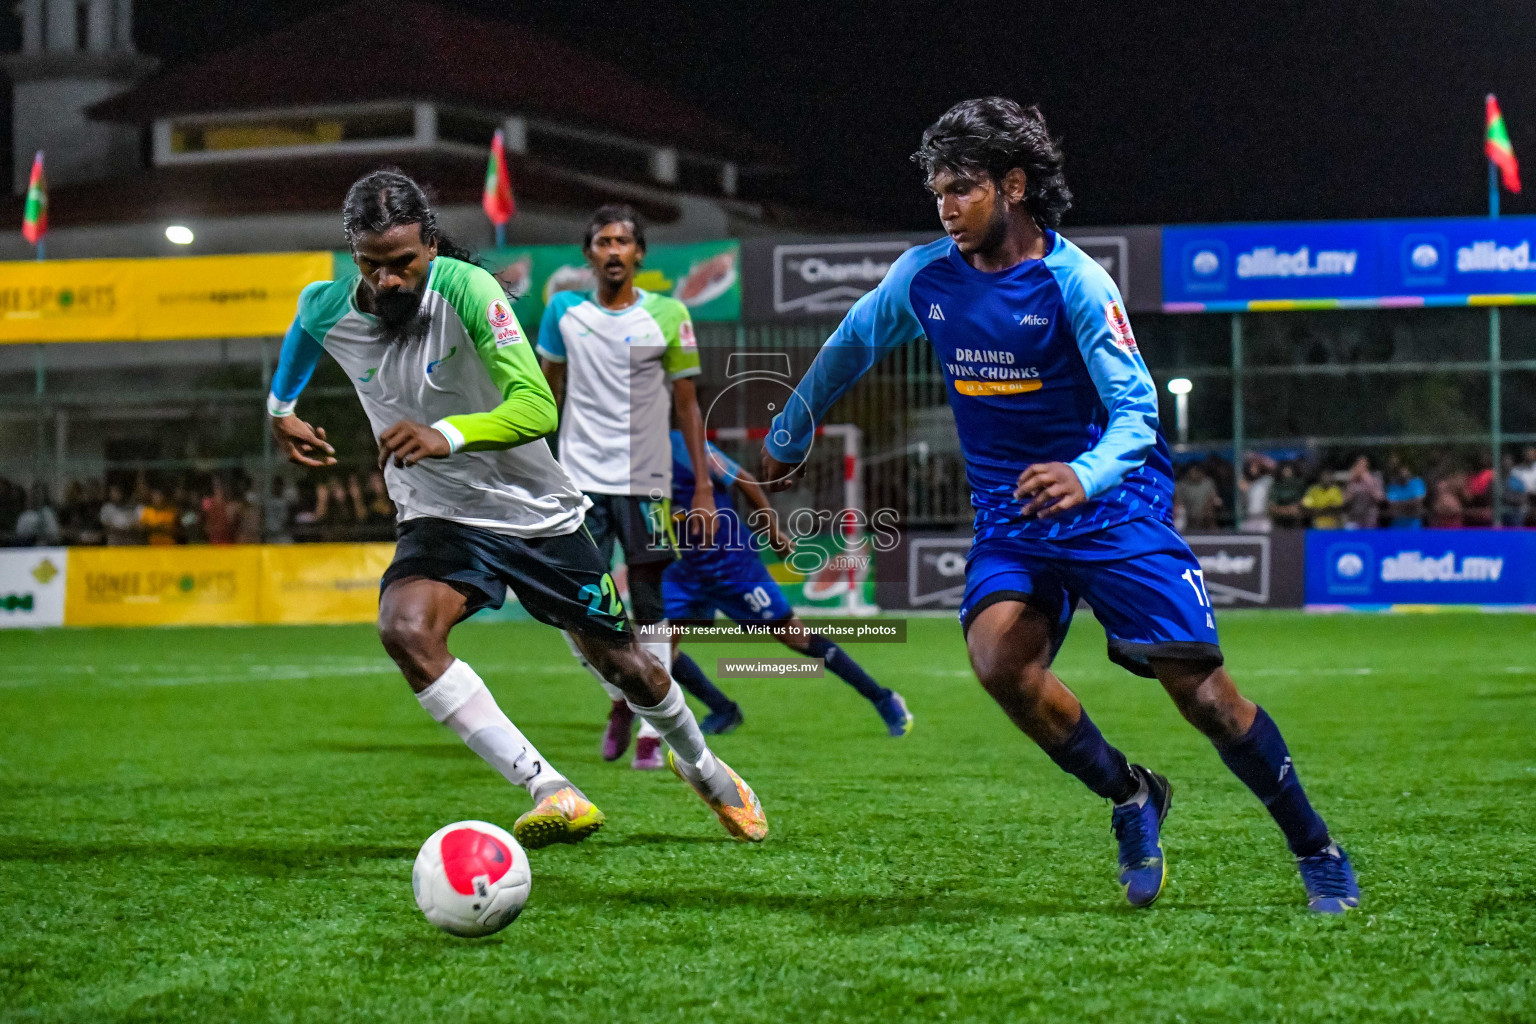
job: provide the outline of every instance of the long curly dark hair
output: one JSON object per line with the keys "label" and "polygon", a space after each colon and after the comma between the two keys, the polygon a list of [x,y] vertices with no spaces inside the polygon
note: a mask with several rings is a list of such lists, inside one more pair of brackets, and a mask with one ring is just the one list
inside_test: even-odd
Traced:
{"label": "long curly dark hair", "polygon": [[419,224],[423,243],[436,242],[439,255],[478,265],[477,257],[472,251],[454,242],[439,226],[436,212],[423,188],[411,178],[396,168],[386,167],[372,172],[359,179],[349,188],[343,207],[343,226],[345,238],[350,249],[362,234],[375,234],[403,224]]}
{"label": "long curly dark hair", "polygon": [[939,169],[955,174],[986,173],[997,183],[1015,166],[1026,173],[1025,203],[1035,221],[1043,227],[1056,228],[1073,201],[1063,173],[1064,158],[1059,141],[1049,134],[1042,114],[1036,106],[1025,107],[1005,97],[987,97],[962,101],[954,105],[923,133],[921,145],[912,157],[929,178]]}

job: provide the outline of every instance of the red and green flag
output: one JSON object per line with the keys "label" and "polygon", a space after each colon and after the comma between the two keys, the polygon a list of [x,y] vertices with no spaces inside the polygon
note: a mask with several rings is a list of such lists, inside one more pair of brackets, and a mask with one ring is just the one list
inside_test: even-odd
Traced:
{"label": "red and green flag", "polygon": [[1488,158],[1499,170],[1503,185],[1509,192],[1518,194],[1521,190],[1518,164],[1499,105],[1494,95],[1490,93],[1486,98],[1486,125],[1485,152]]}
{"label": "red and green flag", "polygon": [[505,156],[503,134],[498,130],[494,135],[488,160],[481,206],[493,224],[499,227],[504,226],[516,213]]}
{"label": "red and green flag", "polygon": [[26,240],[33,245],[39,244],[47,230],[47,192],[44,174],[44,153],[38,150],[32,168],[25,200],[22,232]]}

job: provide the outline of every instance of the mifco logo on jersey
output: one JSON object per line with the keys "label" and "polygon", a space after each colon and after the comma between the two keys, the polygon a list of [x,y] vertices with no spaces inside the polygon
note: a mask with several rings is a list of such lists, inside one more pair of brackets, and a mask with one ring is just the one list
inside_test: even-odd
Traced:
{"label": "mifco logo on jersey", "polygon": [[1013,319],[1021,326],[1045,326],[1049,324],[1049,318],[1038,314],[1014,314]]}

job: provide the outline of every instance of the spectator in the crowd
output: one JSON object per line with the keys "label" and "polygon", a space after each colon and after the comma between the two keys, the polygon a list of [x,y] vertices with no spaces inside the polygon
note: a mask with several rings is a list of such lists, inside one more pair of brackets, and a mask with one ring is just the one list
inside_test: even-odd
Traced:
{"label": "spectator in the crowd", "polygon": [[1306,527],[1306,515],[1301,503],[1306,489],[1306,485],[1294,462],[1285,462],[1279,466],[1269,494],[1268,509],[1270,520],[1275,528],[1296,529]]}
{"label": "spectator in the crowd", "polygon": [[1309,527],[1317,529],[1339,529],[1343,526],[1342,513],[1344,505],[1344,490],[1325,472],[1319,472],[1312,483],[1304,493],[1301,504],[1307,516]]}
{"label": "spectator in the crowd", "polygon": [[226,492],[224,480],[216,474],[210,478],[210,492],[200,501],[201,521],[204,535],[208,543],[216,545],[228,545],[234,543],[235,535],[235,525],[231,502]]}
{"label": "spectator in the crowd", "polygon": [[0,478],[0,543],[4,543],[14,535],[17,520],[26,507],[26,495],[24,489],[4,478]]}
{"label": "spectator in the crowd", "polygon": [[167,497],[164,491],[159,488],[150,488],[148,501],[141,507],[139,514],[140,526],[148,544],[156,546],[168,546],[176,543],[178,534],[178,509]]}
{"label": "spectator in the crowd", "polygon": [[34,484],[28,495],[27,506],[18,516],[14,531],[17,544],[21,546],[58,546],[61,542],[61,534],[58,516],[52,507],[46,489],[40,484]]}
{"label": "spectator in the crowd", "polygon": [[1207,474],[1203,466],[1197,463],[1190,466],[1175,487],[1176,514],[1182,511],[1183,530],[1192,532],[1214,530],[1217,526],[1217,513],[1221,503],[1216,484]]}
{"label": "spectator in the crowd", "polygon": [[201,498],[187,480],[181,479],[176,481],[170,495],[170,503],[177,511],[177,543],[198,545],[207,543],[207,537],[203,527],[201,507]]}
{"label": "spectator in the crowd", "polygon": [[1524,492],[1527,497],[1524,525],[1536,526],[1536,445],[1525,446],[1522,460],[1516,464],[1512,472],[1522,483]]}
{"label": "spectator in the crowd", "polygon": [[110,546],[137,544],[141,517],[139,509],[124,496],[123,487],[112,483],[108,488],[106,501],[101,505],[98,518],[103,530],[105,543]]}
{"label": "spectator in the crowd", "polygon": [[99,513],[102,502],[100,481],[92,480],[87,482],[73,481],[67,489],[60,515],[63,543],[73,545],[97,545],[103,543],[103,532],[100,524]]}
{"label": "spectator in the crowd", "polygon": [[1274,461],[1265,455],[1254,453],[1249,455],[1245,462],[1243,475],[1238,484],[1244,504],[1243,532],[1268,533],[1272,528],[1269,500],[1275,478],[1273,473]]}
{"label": "spectator in the crowd", "polygon": [[274,477],[271,483],[271,491],[263,503],[262,514],[263,529],[268,543],[292,543],[293,537],[290,531],[290,512],[296,495],[290,496],[289,485],[280,477]]}
{"label": "spectator in the crowd", "polygon": [[1345,527],[1349,529],[1373,529],[1378,525],[1381,506],[1385,499],[1384,488],[1380,477],[1371,467],[1368,456],[1360,455],[1351,466],[1344,490],[1344,505]]}
{"label": "spectator in the crowd", "polygon": [[396,517],[396,508],[388,495],[385,480],[382,472],[375,470],[369,475],[367,501],[367,509],[370,519],[386,521],[392,525]]}
{"label": "spectator in the crowd", "polygon": [[1468,526],[1491,526],[1494,520],[1493,497],[1494,474],[1490,457],[1486,452],[1479,452],[1477,456],[1477,470],[1467,478],[1464,487],[1465,502],[1464,523]]}
{"label": "spectator in the crowd", "polygon": [[234,495],[231,500],[231,513],[234,542],[238,544],[259,544],[262,540],[262,528],[260,494],[253,482],[242,474],[235,480]]}
{"label": "spectator in the crowd", "polygon": [[1505,453],[1501,460],[1501,474],[1503,485],[1498,521],[1502,527],[1521,527],[1525,522],[1529,498],[1524,479],[1516,471],[1516,463],[1512,453]]}
{"label": "spectator in the crowd", "polygon": [[1445,472],[1437,475],[1431,486],[1428,519],[1428,525],[1433,528],[1462,528],[1465,524],[1465,473]]}
{"label": "spectator in the crowd", "polygon": [[1392,472],[1392,478],[1385,491],[1390,527],[1397,529],[1416,529],[1423,525],[1427,490],[1424,481],[1404,462],[1396,460]]}
{"label": "spectator in the crowd", "polygon": [[1205,477],[1213,484],[1217,498],[1216,510],[1217,526],[1232,524],[1232,516],[1230,510],[1238,497],[1236,474],[1232,462],[1212,452],[1202,462]]}

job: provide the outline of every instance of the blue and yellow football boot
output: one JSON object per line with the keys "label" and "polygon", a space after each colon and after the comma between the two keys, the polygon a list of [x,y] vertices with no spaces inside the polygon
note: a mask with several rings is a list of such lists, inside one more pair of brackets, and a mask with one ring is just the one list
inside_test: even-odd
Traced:
{"label": "blue and yellow football boot", "polygon": [[1118,881],[1131,905],[1135,907],[1150,906],[1161,894],[1166,882],[1166,861],[1160,838],[1160,828],[1171,804],[1172,786],[1166,778],[1139,765],[1129,766],[1145,788],[1145,797],[1141,802],[1115,806],[1112,813],[1112,829],[1119,846],[1119,864]]}
{"label": "blue and yellow football boot", "polygon": [[1326,914],[1343,914],[1358,906],[1360,897],[1359,887],[1347,854],[1332,841],[1316,854],[1296,859],[1307,892],[1309,910]]}

